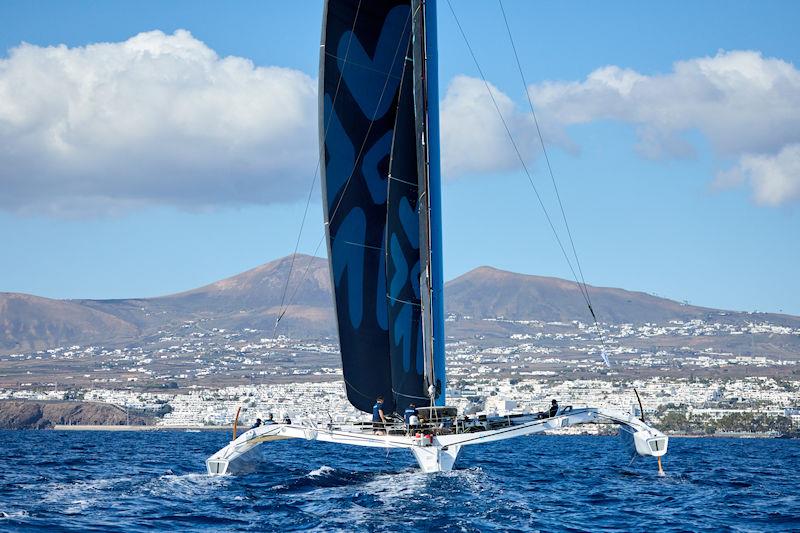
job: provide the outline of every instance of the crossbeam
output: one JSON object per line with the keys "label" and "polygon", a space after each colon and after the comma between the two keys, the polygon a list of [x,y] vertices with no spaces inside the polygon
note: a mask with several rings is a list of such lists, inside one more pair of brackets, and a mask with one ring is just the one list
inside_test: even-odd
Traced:
{"label": "crossbeam", "polygon": [[582,408],[560,413],[553,417],[541,419],[533,415],[489,418],[489,422],[500,423],[507,419],[507,423],[502,427],[480,431],[444,434],[435,434],[420,438],[410,434],[374,434],[370,426],[361,424],[319,426],[309,422],[294,424],[275,423],[254,428],[245,432],[207,459],[206,464],[209,475],[233,474],[250,466],[255,458],[252,453],[257,446],[266,442],[289,439],[300,439],[366,447],[408,449],[412,451],[423,472],[451,471],[462,446],[484,444],[587,423],[611,423],[619,425],[624,440],[630,450],[641,456],[661,457],[667,453],[668,437],[630,414],[599,408]]}

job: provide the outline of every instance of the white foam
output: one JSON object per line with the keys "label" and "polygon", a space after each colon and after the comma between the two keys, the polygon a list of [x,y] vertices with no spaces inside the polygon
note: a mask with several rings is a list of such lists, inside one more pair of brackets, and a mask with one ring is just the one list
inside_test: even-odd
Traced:
{"label": "white foam", "polygon": [[100,502],[106,497],[110,497],[114,487],[119,484],[128,482],[132,479],[126,476],[119,478],[108,478],[76,481],[69,483],[51,483],[46,486],[46,492],[43,497],[43,501],[52,504],[59,504],[68,506],[64,511],[69,514],[77,514],[90,507]]}
{"label": "white foam", "polygon": [[151,480],[145,484],[144,489],[154,496],[158,496],[169,495],[190,498],[214,490],[221,485],[226,485],[231,481],[225,476],[219,476],[211,477],[204,473],[191,473],[182,475],[172,474],[166,474]]}
{"label": "white foam", "polygon": [[319,468],[312,471],[307,474],[308,477],[317,477],[325,475],[332,473],[336,469],[326,465],[324,465]]}

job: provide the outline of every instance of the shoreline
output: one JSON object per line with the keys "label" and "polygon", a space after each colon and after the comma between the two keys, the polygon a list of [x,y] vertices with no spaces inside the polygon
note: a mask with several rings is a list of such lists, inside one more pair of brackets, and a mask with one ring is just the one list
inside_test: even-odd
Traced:
{"label": "shoreline", "polygon": [[44,430],[63,431],[179,431],[183,432],[206,431],[232,431],[234,426],[164,426],[142,425],[66,425],[58,424]]}

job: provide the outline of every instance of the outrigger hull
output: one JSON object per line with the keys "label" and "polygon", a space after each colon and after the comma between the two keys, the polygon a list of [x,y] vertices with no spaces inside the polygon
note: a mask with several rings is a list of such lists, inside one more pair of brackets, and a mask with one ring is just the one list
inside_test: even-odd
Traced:
{"label": "outrigger hull", "polygon": [[360,425],[319,427],[310,423],[266,425],[249,430],[207,459],[206,464],[209,475],[235,474],[251,470],[253,450],[262,443],[293,438],[367,447],[409,449],[415,457],[422,471],[426,473],[451,471],[463,446],[488,443],[588,423],[612,423],[620,426],[621,434],[632,453],[659,458],[667,453],[668,437],[658,430],[651,427],[634,416],[616,411],[597,408],[583,408],[569,411],[550,418],[538,419],[534,415],[511,417],[495,417],[498,422],[509,421],[505,427],[480,431],[433,435],[429,438],[419,438],[408,435],[374,435],[368,426]]}

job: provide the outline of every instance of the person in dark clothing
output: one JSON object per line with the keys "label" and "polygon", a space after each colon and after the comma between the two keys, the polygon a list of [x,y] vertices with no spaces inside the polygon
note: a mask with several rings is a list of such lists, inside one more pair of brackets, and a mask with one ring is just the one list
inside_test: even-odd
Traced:
{"label": "person in dark clothing", "polygon": [[537,419],[541,419],[550,418],[556,416],[559,408],[557,401],[554,398],[551,403],[551,406],[548,411],[542,412],[537,413]]}
{"label": "person in dark clothing", "polygon": [[412,416],[416,416],[418,415],[416,407],[414,403],[412,403],[405,409],[404,414],[404,419],[407,426],[410,425],[410,417]]}
{"label": "person in dark clothing", "polygon": [[404,418],[407,429],[409,433],[413,432],[420,424],[416,407],[415,403],[411,403],[404,411]]}
{"label": "person in dark clothing", "polygon": [[254,429],[260,427],[262,424],[262,420],[259,418],[257,418],[255,422],[250,428],[250,429]]}
{"label": "person in dark clothing", "polygon": [[376,434],[382,434],[385,426],[386,420],[385,415],[383,409],[383,403],[384,401],[382,396],[378,396],[375,403],[373,407],[373,415],[372,419],[373,425],[373,432]]}
{"label": "person in dark clothing", "polygon": [[549,410],[549,417],[553,417],[557,414],[559,407],[556,399],[552,399],[551,406]]}

